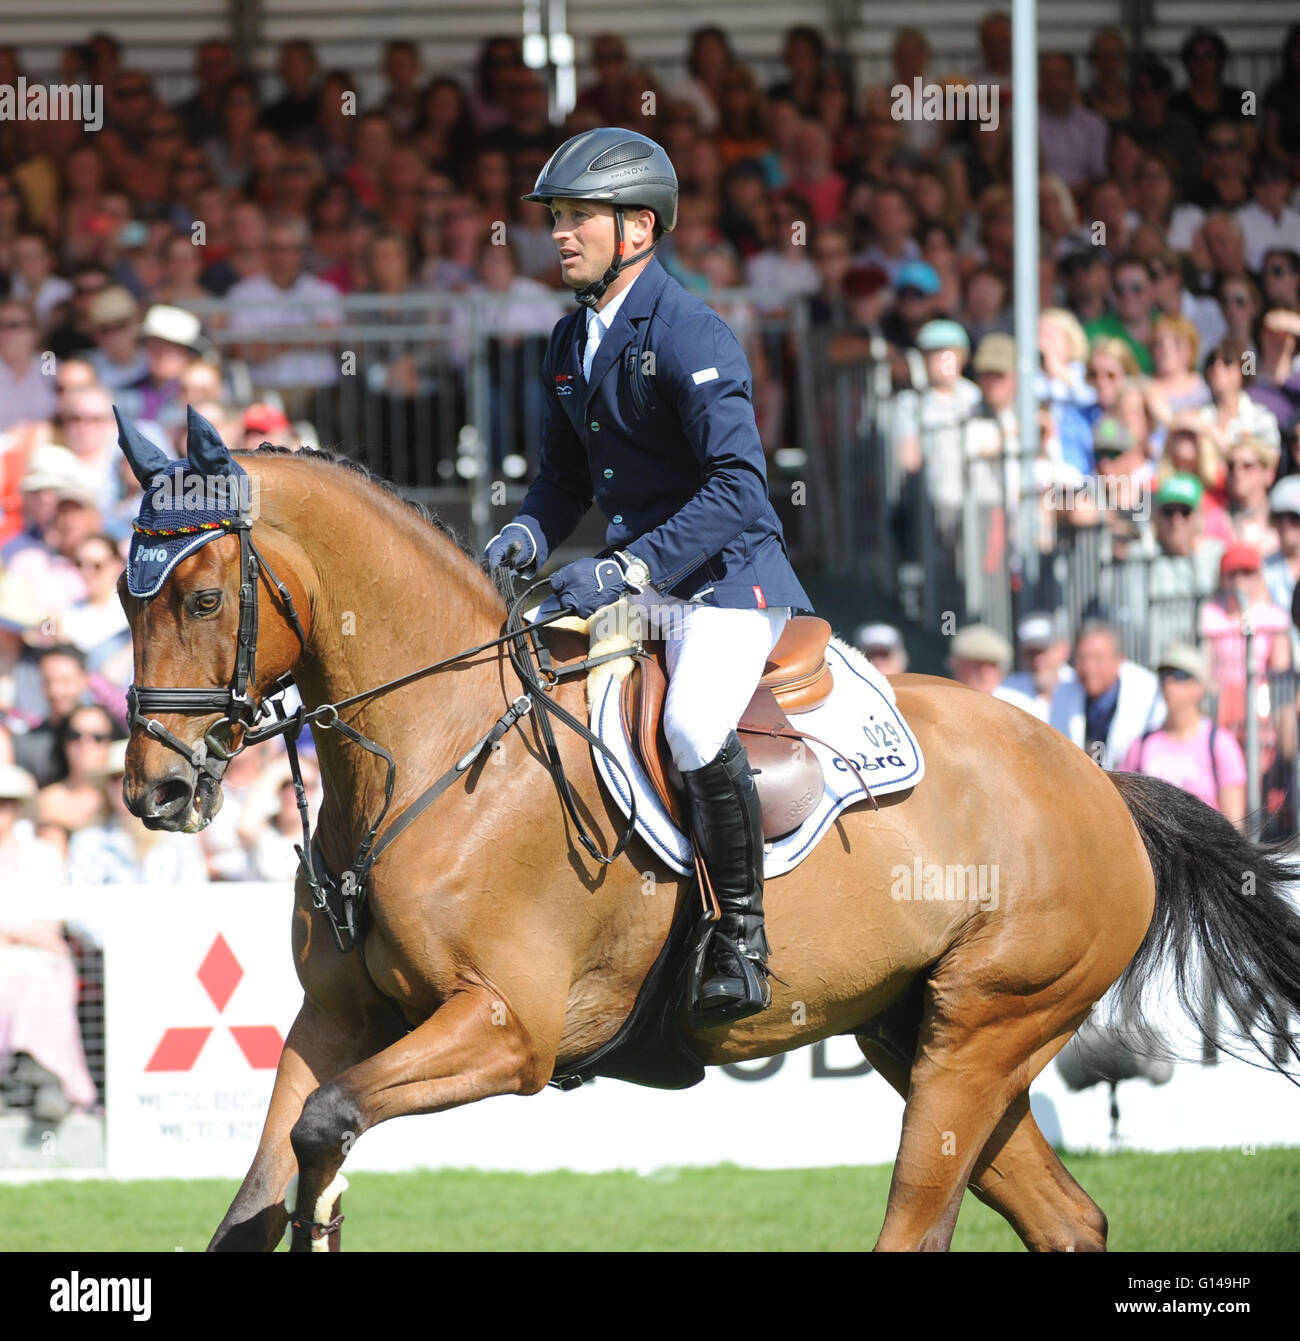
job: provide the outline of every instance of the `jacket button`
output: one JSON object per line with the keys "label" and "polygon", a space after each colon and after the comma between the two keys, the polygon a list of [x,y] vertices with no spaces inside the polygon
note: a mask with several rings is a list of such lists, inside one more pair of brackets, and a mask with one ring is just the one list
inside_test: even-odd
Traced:
{"label": "jacket button", "polygon": [[595,432],[599,431],[600,427],[599,423],[596,421],[592,421],[589,426],[591,432]]}
{"label": "jacket button", "polygon": [[603,475],[605,479],[609,479],[613,477],[613,473],[614,473],[612,469],[607,468],[603,471]]}
{"label": "jacket button", "polygon": [[615,524],[621,524],[623,520],[622,514],[615,514],[610,520]]}

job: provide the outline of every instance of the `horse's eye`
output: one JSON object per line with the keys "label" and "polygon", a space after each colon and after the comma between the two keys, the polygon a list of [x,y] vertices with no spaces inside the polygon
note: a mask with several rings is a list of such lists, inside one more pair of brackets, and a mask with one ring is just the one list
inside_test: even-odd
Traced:
{"label": "horse's eye", "polygon": [[218,609],[222,600],[222,593],[218,590],[195,593],[190,599],[191,612],[197,615],[210,615]]}

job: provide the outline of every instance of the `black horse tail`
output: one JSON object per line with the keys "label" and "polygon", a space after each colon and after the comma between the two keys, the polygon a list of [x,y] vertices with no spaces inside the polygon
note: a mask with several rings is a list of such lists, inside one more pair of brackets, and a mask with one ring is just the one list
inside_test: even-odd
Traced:
{"label": "black horse tail", "polygon": [[[1252,1049],[1294,1081],[1300,1058],[1300,1041],[1291,1024],[1300,1017],[1300,916],[1285,890],[1300,879],[1300,869],[1283,858],[1289,844],[1263,845],[1251,842],[1218,812],[1185,791],[1157,778],[1118,772],[1110,776],[1124,800],[1147,849],[1155,880],[1155,910],[1146,937],[1116,984],[1118,1009],[1134,1024],[1141,1020],[1141,997],[1166,962],[1171,966],[1178,1001],[1207,1039],[1235,1057]],[[1144,1043],[1156,1037],[1138,1025]]]}

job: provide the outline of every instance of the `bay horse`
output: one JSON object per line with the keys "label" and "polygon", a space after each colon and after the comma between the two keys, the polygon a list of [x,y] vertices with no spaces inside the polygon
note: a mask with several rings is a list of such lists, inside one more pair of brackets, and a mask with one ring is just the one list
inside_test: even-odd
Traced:
{"label": "bay horse", "polygon": [[[1108,1219],[1059,1161],[1030,1114],[1029,1085],[1116,981],[1134,993],[1167,961],[1192,1017],[1208,1029],[1217,1014],[1199,995],[1207,971],[1239,1034],[1280,1067],[1300,1058],[1288,1021],[1300,1008],[1300,920],[1280,890],[1291,871],[1196,799],[1155,779],[1103,772],[1083,750],[1020,709],[938,677],[895,676],[896,697],[927,758],[919,786],[843,812],[816,851],[766,891],[774,996],[770,1009],[740,1022],[688,1033],[690,1047],[706,1066],[763,1058],[847,1032],[907,1104],[878,1249],[947,1249],[966,1188],[1006,1218],[1030,1250],[1104,1250]],[[428,807],[372,869],[368,928],[358,951],[343,954],[298,872],[291,943],[304,998],[280,1060],[263,1132],[249,1171],[210,1244],[212,1250],[272,1250],[295,1209],[317,1239],[337,1227],[321,1220],[350,1144],[379,1122],[505,1094],[536,1094],[562,1066],[609,1040],[627,1017],[691,882],[657,862],[638,839],[614,865],[600,865],[574,843],[532,716]],[[257,703],[290,673],[309,709],[500,636],[506,604],[488,576],[449,534],[379,481],[331,454],[265,448],[233,456],[260,494],[252,570],[241,564],[243,538],[225,534],[188,554],[147,601],[120,591],[133,636],[136,686],[198,686],[211,696],[237,680],[242,575],[260,604],[248,701]],[[500,645],[347,710],[346,722],[390,751],[397,765],[393,813],[416,797],[519,696],[520,684]],[[180,752],[208,738],[223,713],[191,707],[133,723],[123,789],[129,807],[152,828],[194,829],[220,805],[219,776]],[[314,728],[324,790],[317,825],[323,862],[343,871],[384,802],[385,763],[320,722]],[[997,869],[1000,898],[973,902],[891,898],[887,871],[923,862]],[[608,844],[624,821],[598,782],[586,742],[562,731],[557,743],[584,820]],[[585,721],[582,685],[565,680],[553,695]]]}

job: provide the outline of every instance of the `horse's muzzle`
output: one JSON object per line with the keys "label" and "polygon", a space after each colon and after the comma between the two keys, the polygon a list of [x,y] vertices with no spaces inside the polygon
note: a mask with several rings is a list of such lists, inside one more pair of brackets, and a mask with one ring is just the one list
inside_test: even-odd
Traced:
{"label": "horse's muzzle", "polygon": [[205,772],[201,773],[183,761],[177,761],[176,766],[164,774],[147,779],[144,783],[134,786],[124,779],[124,796],[128,809],[150,829],[174,832],[196,833],[205,828],[221,807],[223,796],[220,783]]}

